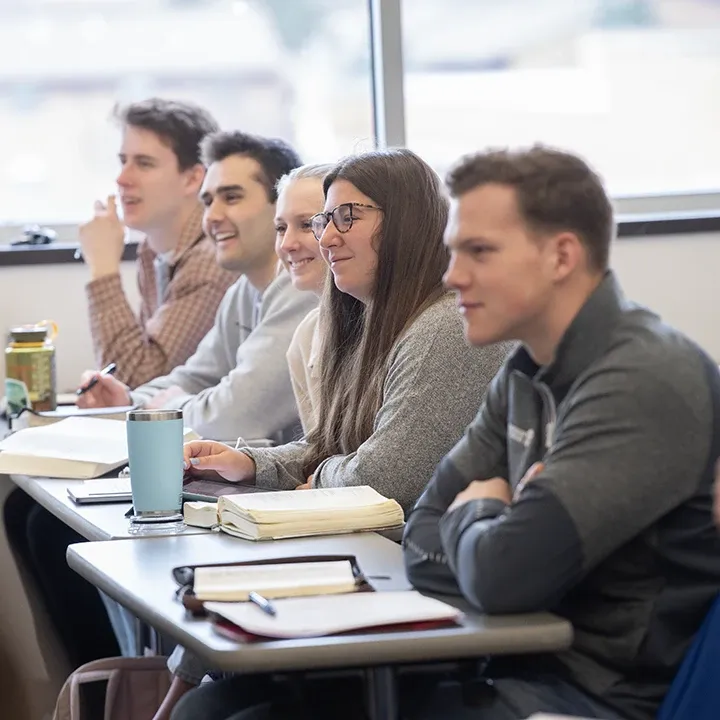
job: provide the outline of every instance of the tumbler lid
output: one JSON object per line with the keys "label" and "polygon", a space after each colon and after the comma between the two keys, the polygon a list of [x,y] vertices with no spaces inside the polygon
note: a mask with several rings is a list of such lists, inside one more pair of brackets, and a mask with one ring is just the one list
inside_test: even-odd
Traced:
{"label": "tumbler lid", "polygon": [[156,409],[152,410],[144,409],[136,409],[127,412],[127,421],[158,421],[177,420],[183,418],[183,412],[179,409],[170,410]]}

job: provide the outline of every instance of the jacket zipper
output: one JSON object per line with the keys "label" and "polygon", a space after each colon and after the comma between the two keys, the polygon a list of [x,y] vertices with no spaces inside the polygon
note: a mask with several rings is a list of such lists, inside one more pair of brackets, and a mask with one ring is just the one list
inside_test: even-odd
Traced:
{"label": "jacket zipper", "polygon": [[556,406],[553,395],[548,387],[543,382],[535,382],[536,386],[540,391],[543,398],[543,403],[547,409],[549,418],[546,428],[546,432],[545,443],[546,449],[550,449],[553,443],[557,418]]}

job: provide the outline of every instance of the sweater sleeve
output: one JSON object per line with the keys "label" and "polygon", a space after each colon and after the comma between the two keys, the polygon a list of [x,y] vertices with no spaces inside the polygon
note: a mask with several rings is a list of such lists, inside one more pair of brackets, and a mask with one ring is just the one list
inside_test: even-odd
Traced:
{"label": "sweater sleeve", "polygon": [[636,363],[627,366],[619,363],[596,369],[577,387],[555,441],[543,460],[544,470],[524,488],[517,500],[492,512],[483,501],[470,502],[446,514],[439,522],[443,551],[463,594],[474,606],[488,613],[534,612],[549,609],[603,560],[696,493],[709,458],[712,418],[708,387],[696,379],[680,388],[677,375],[670,366],[665,378]]}
{"label": "sweater sleeve", "polygon": [[179,407],[193,395],[218,383],[232,368],[226,347],[227,337],[226,329],[238,312],[236,307],[237,301],[237,289],[234,285],[226,293],[221,302],[216,315],[214,325],[200,343],[196,351],[185,364],[174,368],[169,374],[157,377],[132,391],[131,396],[134,403],[140,405],[146,404],[162,391],[172,386],[179,385],[187,394],[181,398]]}
{"label": "sweater sleeve", "polygon": [[[237,316],[226,316],[216,324],[187,363],[166,376],[140,388],[153,396],[164,388],[178,384],[188,394],[173,398],[167,407],[182,408],[186,424],[204,437],[225,440],[241,436],[249,439],[272,438],[297,422],[298,417],[285,356],[296,326],[316,303],[315,295],[294,291],[288,280],[288,285],[263,300],[262,316],[257,324],[239,345],[234,358],[230,358],[224,344],[224,325],[237,322]],[[224,308],[225,315],[231,310]]]}

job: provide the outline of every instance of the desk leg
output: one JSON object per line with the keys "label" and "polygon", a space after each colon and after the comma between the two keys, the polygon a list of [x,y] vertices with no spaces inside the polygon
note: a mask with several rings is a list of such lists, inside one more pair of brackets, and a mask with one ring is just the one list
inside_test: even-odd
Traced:
{"label": "desk leg", "polygon": [[147,645],[147,625],[136,616],[133,618],[135,641],[135,651],[141,658],[144,654],[144,650]]}
{"label": "desk leg", "polygon": [[380,667],[370,668],[365,671],[365,677],[367,709],[369,720],[397,720],[399,716],[395,668],[387,666]]}

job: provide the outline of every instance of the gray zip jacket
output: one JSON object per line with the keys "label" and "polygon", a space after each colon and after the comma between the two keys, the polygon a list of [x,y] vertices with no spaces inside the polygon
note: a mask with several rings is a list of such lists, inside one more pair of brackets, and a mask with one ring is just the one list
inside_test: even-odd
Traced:
{"label": "gray zip jacket", "polygon": [[177,367],[169,374],[146,383],[131,393],[133,403],[144,405],[160,392],[174,385],[182,387],[186,394],[171,399],[165,407],[171,409],[182,408],[186,425],[205,438],[234,441],[239,436],[249,439],[269,438],[279,443],[294,439],[301,434],[297,410],[285,356],[297,325],[317,303],[317,298],[313,293],[297,291],[292,285],[288,273],[282,270],[263,293],[257,292],[244,275],[228,289],[218,309],[214,325],[185,364]]}
{"label": "gray zip jacket", "polygon": [[[523,348],[516,351],[490,386],[484,405],[458,445],[444,458],[409,519],[404,538],[406,568],[412,584],[425,591],[461,594],[477,608],[491,614],[551,611],[567,619],[574,625],[574,642],[569,652],[491,660],[489,673],[555,672],[611,706],[627,719],[650,720],[656,712],[693,637],[720,588],[720,539],[711,518],[713,466],[720,453],[720,380],[716,365],[694,344],[647,310],[625,301],[613,275],[609,272],[565,333],[552,364],[540,369]],[[533,463],[542,460],[545,469],[508,505],[499,500],[475,500],[446,512],[454,497],[474,479],[507,478],[513,489]]]}
{"label": "gray zip jacket", "polygon": [[[407,512],[415,503],[440,459],[455,443],[481,403],[489,383],[502,365],[512,347],[508,343],[479,348],[470,347],[465,341],[462,321],[453,296],[446,294],[423,312],[398,340],[391,352],[383,388],[382,403],[375,420],[373,433],[355,452],[331,457],[321,463],[314,475],[314,484],[318,487],[369,485],[385,496],[396,499]],[[256,463],[256,485],[291,490],[306,481],[302,471],[306,449],[305,442],[296,442],[274,448],[242,448]],[[174,675],[197,684],[209,670],[204,661],[178,646],[167,664]],[[342,537],[338,537],[337,546],[342,551]]]}

